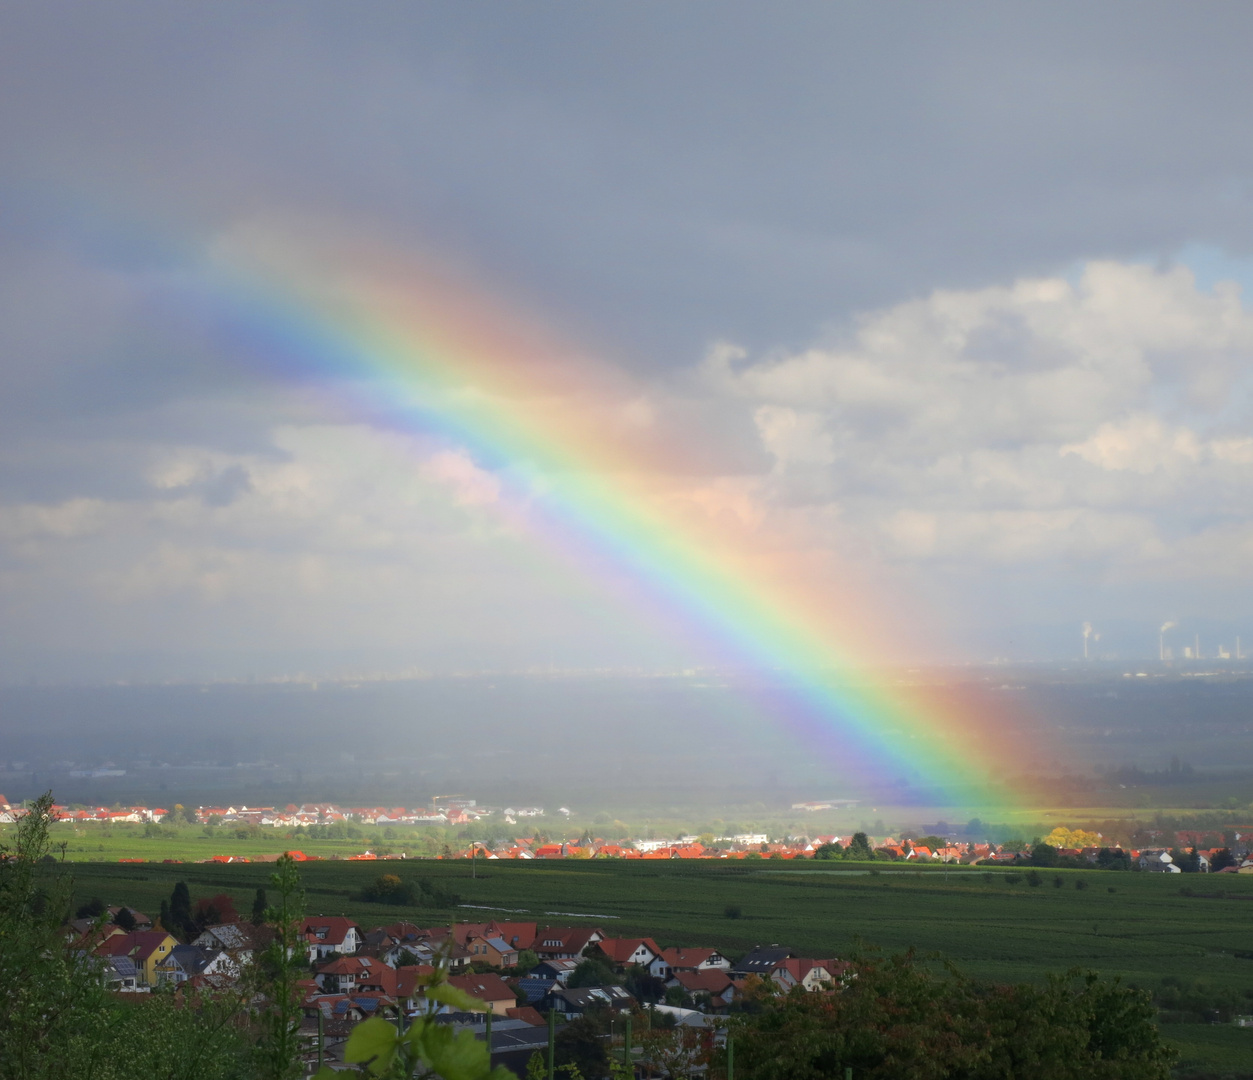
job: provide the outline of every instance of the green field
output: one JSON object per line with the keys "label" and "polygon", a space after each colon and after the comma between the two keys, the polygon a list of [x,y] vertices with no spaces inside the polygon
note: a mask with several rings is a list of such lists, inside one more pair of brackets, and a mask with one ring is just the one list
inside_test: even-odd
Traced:
{"label": "green field", "polygon": [[1191,1024],[1187,1025],[1163,1025],[1161,1029],[1165,1038],[1179,1053],[1177,1072],[1180,1076],[1227,1077],[1243,1080],[1253,1077],[1253,1028],[1237,1028],[1230,1025]]}
{"label": "green field", "polygon": [[[975,976],[1022,980],[1079,964],[1147,985],[1164,975],[1205,973],[1217,982],[1253,986],[1253,959],[1239,959],[1237,953],[1253,954],[1253,876],[1223,874],[1222,878],[1087,871],[1044,871],[1044,885],[1009,884],[999,870],[894,867],[819,869],[816,863],[586,860],[480,863],[473,879],[469,863],[422,860],[404,863],[311,862],[302,865],[309,912],[350,915],[370,924],[402,917],[477,919],[470,908],[459,913],[385,907],[354,902],[349,896],[383,871],[429,878],[471,903],[543,921],[548,911],[583,913],[574,923],[604,922],[607,932],[652,934],[663,944],[711,944],[737,952],[761,942],[780,942],[811,955],[845,955],[858,939],[893,951],[911,946],[945,954]],[[187,880],[195,897],[225,890],[250,905],[254,888],[265,883],[272,868],[261,864],[113,864],[74,864],[77,893],[154,912],[177,880]],[[1184,887],[1225,896],[1181,896]],[[740,907],[740,919],[724,916],[730,906]]]}
{"label": "green field", "polygon": [[[420,860],[401,864],[314,862],[301,865],[309,913],[350,915],[368,926],[403,917],[425,924],[500,918],[600,925],[612,936],[650,934],[662,945],[712,945],[737,954],[756,944],[781,943],[809,956],[847,956],[861,944],[894,952],[911,947],[948,958],[974,977],[1005,981],[1031,980],[1078,965],[1151,989],[1171,975],[1253,990],[1253,876],[1208,877],[1086,871],[1046,871],[1038,888],[983,868],[944,869],[843,864],[828,870],[813,863],[589,860],[480,864],[472,878],[469,863]],[[188,881],[194,899],[223,891],[233,895],[241,912],[250,909],[255,888],[266,883],[272,868],[259,864],[92,864],[75,864],[76,894],[155,912],[178,880]],[[362,885],[384,871],[427,878],[460,896],[465,907],[443,911],[362,904],[350,898]],[[1253,1047],[1253,1030],[1187,1024],[1170,1029],[1189,1059],[1232,1068],[1245,1047]],[[740,918],[728,918],[727,908],[740,908]]]}

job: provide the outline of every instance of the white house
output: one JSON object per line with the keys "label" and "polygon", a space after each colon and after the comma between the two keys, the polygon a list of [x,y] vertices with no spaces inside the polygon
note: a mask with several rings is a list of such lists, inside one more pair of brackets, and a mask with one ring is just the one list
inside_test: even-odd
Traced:
{"label": "white house", "polygon": [[363,937],[360,927],[345,917],[319,917],[306,918],[302,925],[302,933],[307,943],[309,959],[314,960],[324,959],[334,953],[349,955],[356,953],[363,943]]}

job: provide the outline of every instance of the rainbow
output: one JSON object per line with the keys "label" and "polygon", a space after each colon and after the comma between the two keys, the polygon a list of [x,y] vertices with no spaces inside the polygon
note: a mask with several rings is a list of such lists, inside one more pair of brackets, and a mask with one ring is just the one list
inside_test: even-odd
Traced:
{"label": "rainbow", "polygon": [[333,384],[338,398],[346,391],[371,420],[445,440],[506,483],[530,528],[590,573],[625,581],[631,600],[702,644],[708,657],[727,668],[768,673],[772,689],[757,703],[769,722],[786,725],[808,750],[830,758],[834,780],[879,783],[904,776],[935,805],[982,806],[1012,802],[991,778],[1013,773],[1024,752],[1023,732],[987,709],[960,709],[932,689],[872,679],[866,672],[883,664],[883,643],[893,632],[881,602],[859,585],[856,566],[841,566],[759,526],[749,514],[735,515],[692,496],[692,447],[624,420],[624,404],[640,391],[623,374],[573,351],[491,300],[380,248],[321,251],[270,242],[261,253],[219,255],[205,270],[219,331],[284,376]]}

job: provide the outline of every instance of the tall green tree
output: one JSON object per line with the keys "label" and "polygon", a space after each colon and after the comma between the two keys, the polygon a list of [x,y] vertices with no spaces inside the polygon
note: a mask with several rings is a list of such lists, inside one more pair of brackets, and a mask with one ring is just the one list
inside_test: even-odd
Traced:
{"label": "tall green tree", "polygon": [[256,1052],[257,1076],[263,1080],[295,1080],[302,1072],[299,1056],[299,1029],[302,1016],[299,980],[307,971],[305,944],[300,932],[303,915],[303,894],[296,862],[290,855],[284,854],[278,861],[269,881],[277,894],[277,902],[265,912],[265,921],[274,927],[273,940],[260,958],[258,974],[262,981],[264,1003],[257,1018],[261,1033]]}
{"label": "tall green tree", "polygon": [[168,906],[169,924],[165,924],[165,928],[171,933],[187,939],[194,935],[196,931],[192,915],[190,891],[186,882],[180,881],[174,885]]}
{"label": "tall green tree", "polygon": [[268,901],[266,891],[264,887],[258,887],[255,894],[251,912],[251,921],[254,926],[261,926],[265,921],[266,912],[268,907]]}
{"label": "tall green tree", "polygon": [[845,853],[846,858],[854,860],[872,860],[874,856],[867,834],[863,832],[856,832],[851,839]]}

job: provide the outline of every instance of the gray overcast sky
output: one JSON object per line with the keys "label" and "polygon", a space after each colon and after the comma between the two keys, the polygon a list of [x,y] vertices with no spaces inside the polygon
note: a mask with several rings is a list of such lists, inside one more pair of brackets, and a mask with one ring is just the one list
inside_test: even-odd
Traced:
{"label": "gray overcast sky", "polygon": [[[41,4],[6,6],[0,14],[0,624],[4,678],[470,667],[683,665],[693,656],[592,579],[553,574],[552,555],[500,525],[485,464],[326,409],[240,363],[220,341],[188,335],[158,301],[197,273],[195,253],[254,230],[318,224],[380,236],[532,314],[631,377],[651,422],[702,432],[707,451],[699,495],[750,508],[758,528],[835,551],[932,616],[934,657],[1073,656],[1085,619],[1102,633],[1100,648],[1145,656],[1169,616],[1211,645],[1253,632],[1250,401],[1253,317],[1240,286],[1253,287],[1253,147],[1247,58],[1253,11],[1243,5],[420,4]],[[139,221],[178,237],[180,255],[143,239]]]}

